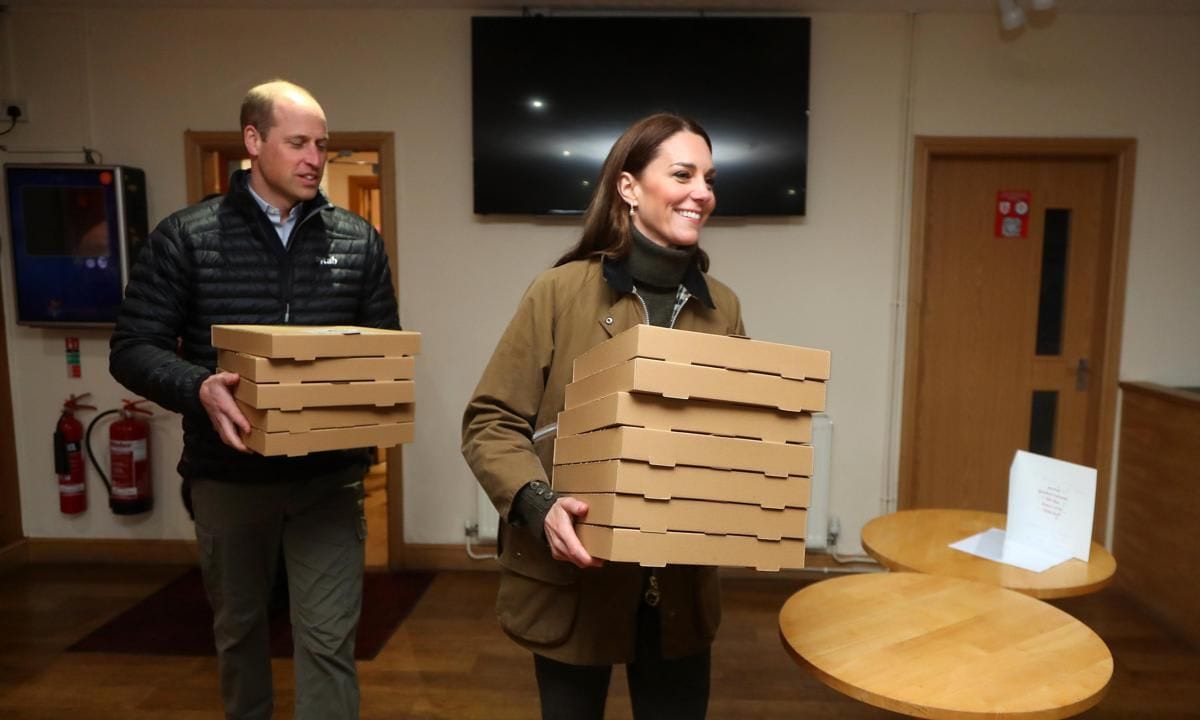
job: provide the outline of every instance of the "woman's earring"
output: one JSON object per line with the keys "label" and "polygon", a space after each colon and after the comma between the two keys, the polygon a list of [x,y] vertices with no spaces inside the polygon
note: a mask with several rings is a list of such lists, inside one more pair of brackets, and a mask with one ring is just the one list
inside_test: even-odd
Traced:
{"label": "woman's earring", "polygon": [[638,207],[634,204],[630,204],[630,206],[629,213],[631,217],[635,215],[636,213],[636,207]]}

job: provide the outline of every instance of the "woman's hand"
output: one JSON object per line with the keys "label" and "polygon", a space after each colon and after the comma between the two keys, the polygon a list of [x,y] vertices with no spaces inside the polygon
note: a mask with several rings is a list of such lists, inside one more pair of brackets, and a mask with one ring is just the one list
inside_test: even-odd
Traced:
{"label": "woman's hand", "polygon": [[569,497],[558,497],[544,519],[544,531],[554,559],[571,563],[581,568],[596,567],[603,565],[603,559],[594,558],[583,548],[574,529],[575,519],[583,520],[589,511],[587,504],[575,498]]}

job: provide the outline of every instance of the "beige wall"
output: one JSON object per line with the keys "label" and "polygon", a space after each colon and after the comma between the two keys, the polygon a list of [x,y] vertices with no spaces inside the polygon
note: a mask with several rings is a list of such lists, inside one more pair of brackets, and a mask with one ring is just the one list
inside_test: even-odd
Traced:
{"label": "beige wall", "polygon": [[[820,15],[814,16],[808,217],[792,221],[716,221],[704,235],[716,275],[740,292],[750,333],[759,338],[829,348],[835,355],[828,410],[834,421],[832,512],[842,520],[842,552],[857,552],[859,528],[888,505],[894,485],[902,328],[897,321],[905,287],[908,189],[907,151],[912,134],[1132,136],[1140,140],[1121,377],[1200,384],[1195,358],[1200,352],[1199,232],[1195,196],[1200,190],[1200,56],[1200,18],[1060,15],[1054,23],[1004,41],[991,15]],[[426,334],[418,372],[418,436],[406,452],[406,534],[409,542],[456,543],[474,510],[474,483],[457,450],[461,410],[522,290],[575,237],[575,221],[479,218],[471,213],[469,11],[41,10],[14,8],[4,15],[4,94],[28,99],[34,120],[3,139],[12,147],[97,146],[108,160],[143,167],[149,179],[152,221],[184,204],[182,130],[235,129],[238,100],[245,87],[279,74],[308,86],[325,105],[333,131],[390,131],[396,134],[399,288],[403,324]],[[106,408],[123,394],[106,375],[106,333],[82,333],[84,381],[66,380],[60,332],[13,325],[10,260],[3,256],[3,268],[25,531],[35,537],[189,537],[192,530],[177,502],[174,464],[179,448],[176,417],[156,420],[155,471],[163,501],[149,518],[117,519],[102,510],[71,521],[57,514],[49,435],[59,403],[69,392],[92,391]],[[280,39],[266,44],[259,39],[268,27]]]}

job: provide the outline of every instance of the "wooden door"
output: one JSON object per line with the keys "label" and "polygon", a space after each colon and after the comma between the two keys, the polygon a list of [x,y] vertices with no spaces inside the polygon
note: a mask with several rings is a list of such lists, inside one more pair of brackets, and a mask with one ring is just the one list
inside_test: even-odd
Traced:
{"label": "wooden door", "polygon": [[378,175],[352,175],[347,177],[348,189],[348,209],[369,221],[377,231],[382,233],[381,206],[381,193]]}
{"label": "wooden door", "polygon": [[[14,418],[12,405],[4,310],[0,303],[0,548],[23,539],[23,534],[17,458],[16,458]],[[3,299],[3,289],[0,285],[0,299]]]}
{"label": "wooden door", "polygon": [[[1111,425],[1101,434],[1108,385],[1115,385],[1115,329],[1111,312],[1122,163],[1113,153],[930,153],[913,196],[921,201],[921,217],[914,217],[914,240],[901,471],[901,506],[1006,510],[1009,465],[1016,450],[1023,449],[1094,467],[1104,464],[1100,446],[1110,447]],[[1016,204],[1026,196],[1028,208],[1005,228],[997,219],[1000,201]],[[1098,488],[1098,516],[1103,515],[1107,494]]]}

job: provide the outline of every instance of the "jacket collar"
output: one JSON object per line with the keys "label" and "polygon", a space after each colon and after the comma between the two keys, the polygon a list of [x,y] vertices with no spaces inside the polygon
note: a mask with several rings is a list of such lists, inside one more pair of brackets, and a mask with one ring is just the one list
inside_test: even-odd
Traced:
{"label": "jacket collar", "polygon": [[[602,266],[604,278],[609,287],[619,294],[628,294],[633,292],[634,288],[633,277],[629,270],[627,258],[614,259],[602,256]],[[686,269],[682,282],[683,287],[710,309],[716,309],[710,293],[703,272],[699,269],[695,256]]]}
{"label": "jacket collar", "polygon": [[[266,222],[269,228],[269,222],[249,190],[250,170],[237,170],[230,177],[227,199],[244,215],[257,221]],[[318,190],[315,197],[303,203],[297,216],[297,223],[302,222],[312,214],[330,206],[328,199]]]}

